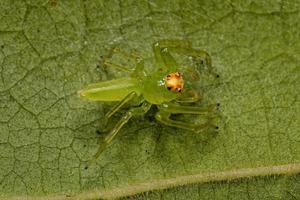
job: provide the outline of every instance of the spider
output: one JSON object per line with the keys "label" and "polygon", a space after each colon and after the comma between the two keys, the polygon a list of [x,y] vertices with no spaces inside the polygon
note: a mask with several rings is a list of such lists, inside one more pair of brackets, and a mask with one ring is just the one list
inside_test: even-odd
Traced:
{"label": "spider", "polygon": [[[156,120],[165,125],[188,130],[198,133],[209,128],[219,129],[212,122],[212,118],[208,117],[215,112],[220,104],[214,104],[207,107],[197,107],[191,104],[200,100],[201,96],[198,91],[193,88],[194,81],[199,79],[199,71],[196,64],[204,64],[207,68],[208,72],[216,77],[220,77],[213,70],[210,57],[208,53],[202,50],[197,50],[191,47],[190,41],[173,39],[173,40],[166,39],[154,43],[153,48],[156,64],[151,72],[145,72],[143,59],[133,54],[127,54],[116,48],[112,48],[108,56],[103,58],[103,66],[113,67],[131,73],[129,77],[125,77],[91,84],[82,90],[78,91],[79,96],[84,99],[95,101],[115,101],[117,102],[105,116],[105,123],[107,123],[108,119],[127,104],[131,102],[137,102],[136,106],[129,109],[108,133],[104,139],[98,150],[89,163],[95,161],[111,142],[115,137],[123,126],[133,117],[139,115],[143,115],[149,111],[152,106],[156,106],[158,111],[155,115]],[[205,116],[209,119],[203,124],[195,124],[171,119],[171,114],[192,114]],[[133,70],[120,66],[109,61],[113,53],[118,53],[134,61],[137,64]],[[189,66],[179,66],[175,60],[171,53],[189,57],[194,62]]]}

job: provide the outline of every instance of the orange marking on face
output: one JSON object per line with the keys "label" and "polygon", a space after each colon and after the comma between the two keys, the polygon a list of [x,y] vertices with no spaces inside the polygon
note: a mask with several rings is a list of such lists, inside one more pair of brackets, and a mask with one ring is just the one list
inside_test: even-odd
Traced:
{"label": "orange marking on face", "polygon": [[167,89],[173,92],[181,92],[183,90],[184,82],[182,75],[178,72],[174,72],[169,74],[165,77],[165,85]]}

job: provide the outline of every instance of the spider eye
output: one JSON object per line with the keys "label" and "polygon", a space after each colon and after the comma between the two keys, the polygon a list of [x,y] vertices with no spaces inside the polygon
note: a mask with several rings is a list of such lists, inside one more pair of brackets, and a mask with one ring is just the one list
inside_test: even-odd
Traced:
{"label": "spider eye", "polygon": [[174,72],[169,74],[165,77],[165,85],[168,90],[174,92],[181,92],[183,90],[184,82],[182,75],[178,72]]}

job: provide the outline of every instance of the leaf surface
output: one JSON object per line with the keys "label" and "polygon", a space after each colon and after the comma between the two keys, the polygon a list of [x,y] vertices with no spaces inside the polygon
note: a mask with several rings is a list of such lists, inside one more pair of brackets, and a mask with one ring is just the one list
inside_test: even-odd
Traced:
{"label": "leaf surface", "polygon": [[[281,1],[207,1],[159,1],[62,1],[58,0],[42,1],[10,1],[0,2],[0,188],[1,198],[52,198],[62,199],[69,195],[82,199],[89,198],[125,196],[156,189],[177,188],[158,192],[164,198],[173,193],[184,196],[193,195],[200,188],[210,195],[215,189],[217,195],[226,194],[233,188],[242,190],[250,184],[254,194],[272,192],[282,195],[285,188],[296,197],[300,191],[281,183],[285,179],[289,185],[299,185],[298,175],[285,176],[300,173],[300,106],[299,102],[300,86],[300,21],[300,2],[291,0]],[[155,65],[151,48],[152,43],[163,38],[183,38],[191,40],[195,48],[206,50],[211,55],[214,66],[221,76],[218,81],[205,77],[197,86],[203,93],[203,106],[213,103],[221,103],[220,131],[216,134],[206,132],[199,134],[163,126],[153,120],[154,109],[145,117],[131,120],[121,131],[119,136],[97,161],[97,165],[85,170],[84,163],[97,151],[98,143],[103,137],[95,132],[100,128],[104,113],[113,105],[84,101],[78,98],[77,91],[90,83],[109,79],[123,74],[107,74],[99,65],[100,55],[106,54],[109,48],[117,46],[127,51],[133,50],[150,61],[147,65],[149,71]],[[202,120],[191,116],[183,116],[184,120]],[[273,188],[262,190],[254,185],[258,184]],[[116,123],[122,112],[113,118],[110,124]],[[198,185],[183,187],[179,185],[193,183]],[[135,188],[141,185],[147,185],[142,191]],[[273,178],[268,175],[282,174]],[[236,182],[229,180],[243,178]],[[199,177],[193,182],[192,176]],[[221,182],[203,183],[217,180]],[[233,178],[228,175],[236,173]],[[260,176],[253,179],[246,178]]]}

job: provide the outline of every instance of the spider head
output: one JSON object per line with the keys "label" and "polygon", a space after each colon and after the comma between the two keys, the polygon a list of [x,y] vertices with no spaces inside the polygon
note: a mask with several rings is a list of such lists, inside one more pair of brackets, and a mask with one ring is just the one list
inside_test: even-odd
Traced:
{"label": "spider head", "polygon": [[179,72],[175,72],[168,74],[164,79],[165,85],[168,90],[174,92],[182,92],[184,86],[184,82],[183,77]]}
{"label": "spider head", "polygon": [[146,78],[142,84],[143,84],[143,95],[145,99],[149,102],[153,104],[160,104],[164,102],[169,102],[176,99],[181,95],[183,91],[184,83],[182,75],[174,70],[168,72],[164,71],[163,72],[159,71],[156,72],[147,77]]}

